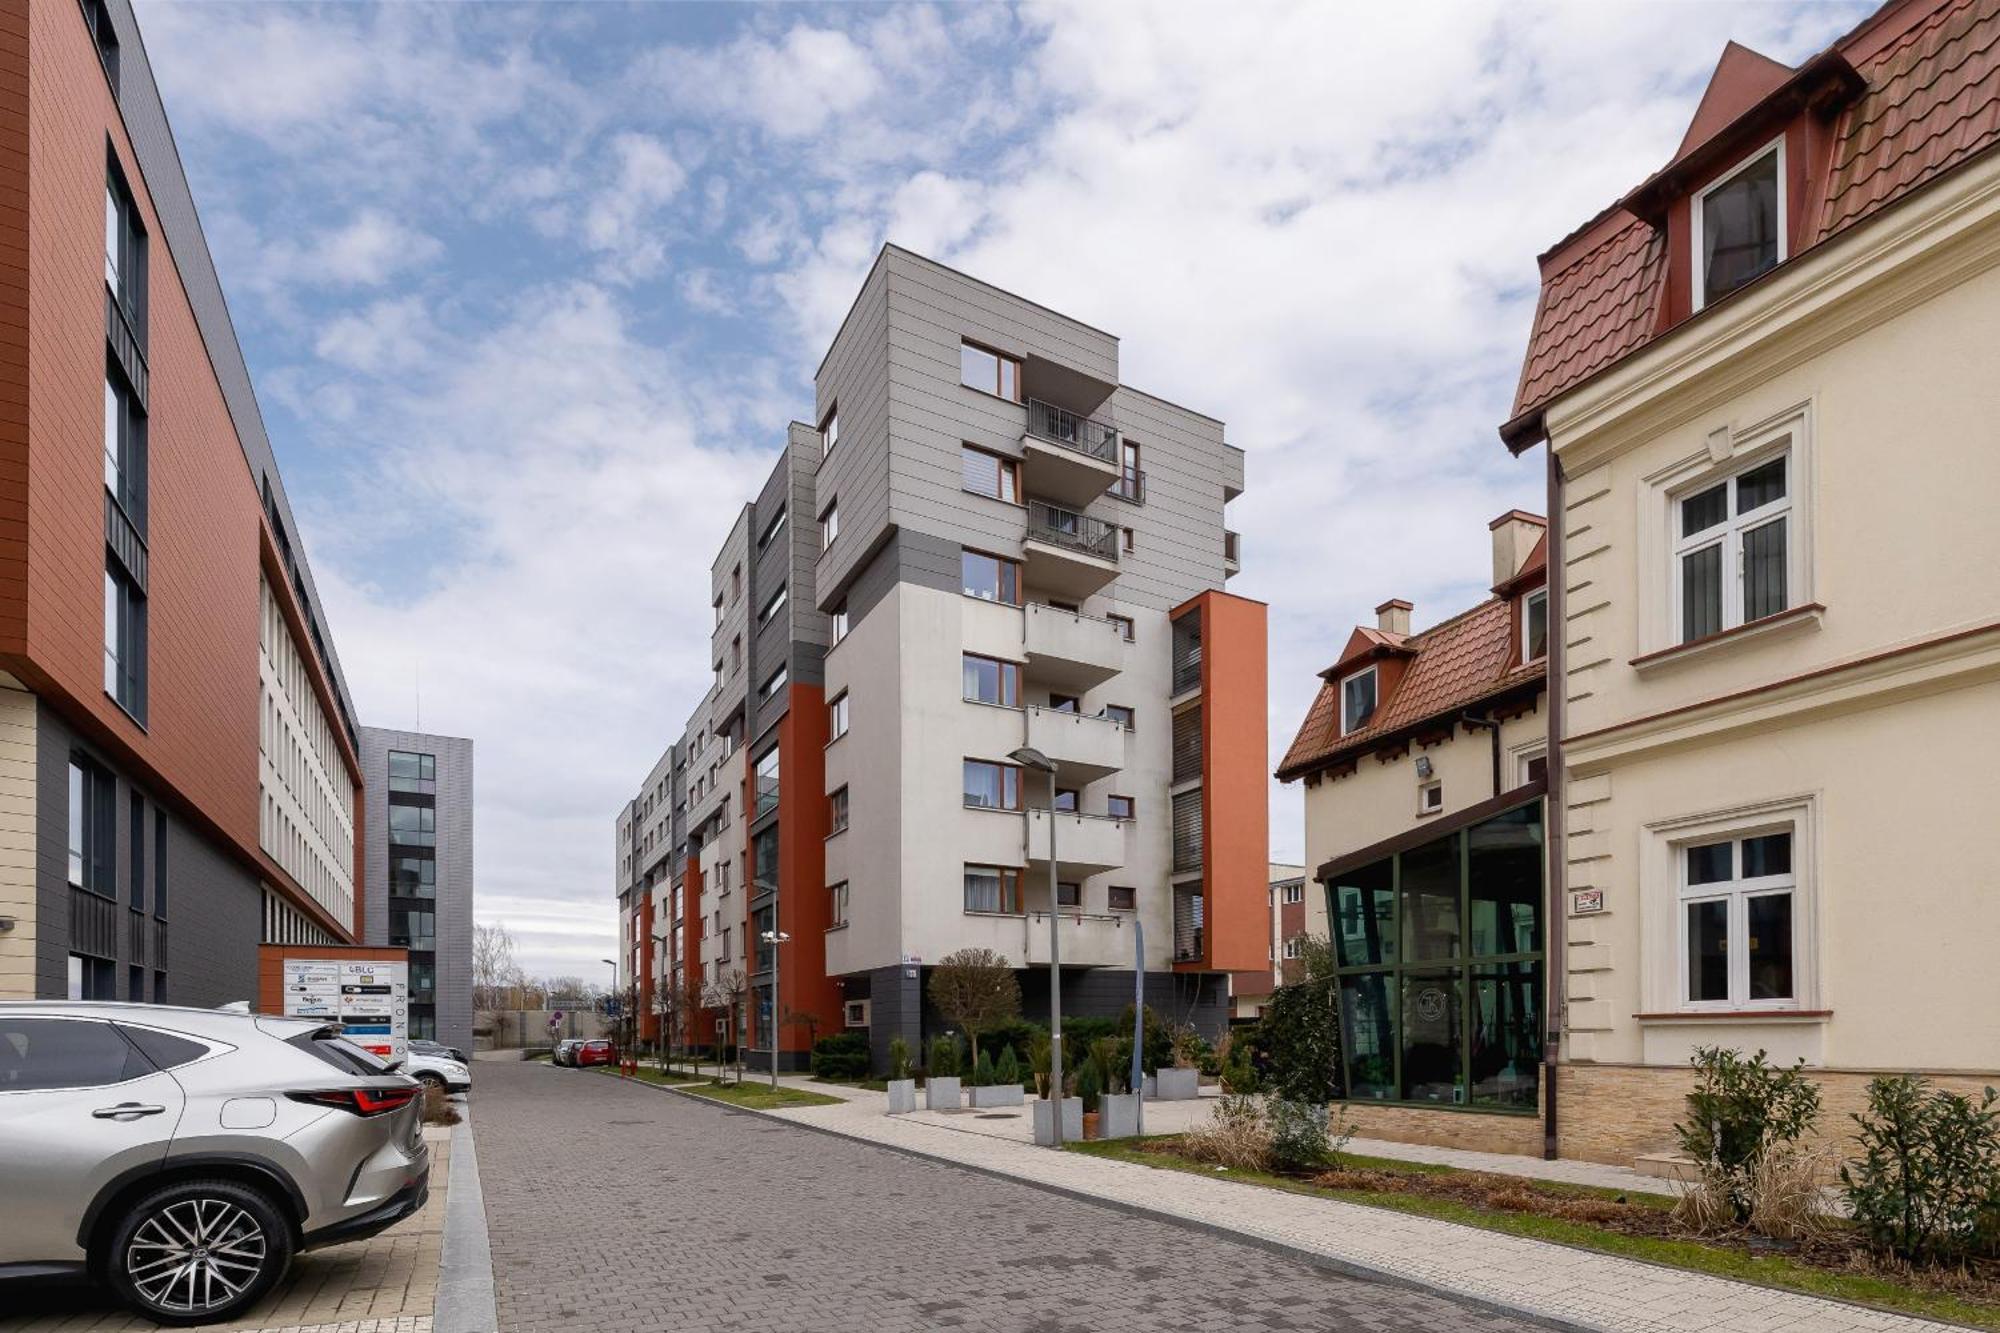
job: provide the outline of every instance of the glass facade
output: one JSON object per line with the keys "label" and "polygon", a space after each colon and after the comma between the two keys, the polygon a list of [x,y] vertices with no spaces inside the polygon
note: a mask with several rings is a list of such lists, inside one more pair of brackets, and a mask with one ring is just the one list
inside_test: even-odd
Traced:
{"label": "glass facade", "polygon": [[435,1039],[436,1023],[437,772],[435,755],[392,750],[387,753],[388,827],[389,944],[409,949],[409,1033],[414,1038]]}
{"label": "glass facade", "polygon": [[1538,800],[1333,877],[1328,888],[1338,971],[1346,1083],[1350,1099],[1530,1112],[1536,1107],[1543,1024],[1543,911],[1546,869],[1541,804]]}

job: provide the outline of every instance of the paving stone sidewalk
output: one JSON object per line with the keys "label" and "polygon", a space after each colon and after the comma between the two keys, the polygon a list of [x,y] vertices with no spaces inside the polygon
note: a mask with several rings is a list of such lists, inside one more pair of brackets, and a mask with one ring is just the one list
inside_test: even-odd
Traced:
{"label": "paving stone sidewalk", "polygon": [[1617,1333],[1944,1333],[1948,1325],[1410,1215],[1075,1154],[1057,1154],[1011,1138],[885,1115],[883,1094],[800,1084],[844,1096],[840,1104],[760,1114],[1209,1228],[1309,1255],[1339,1267],[1406,1281],[1532,1316]]}

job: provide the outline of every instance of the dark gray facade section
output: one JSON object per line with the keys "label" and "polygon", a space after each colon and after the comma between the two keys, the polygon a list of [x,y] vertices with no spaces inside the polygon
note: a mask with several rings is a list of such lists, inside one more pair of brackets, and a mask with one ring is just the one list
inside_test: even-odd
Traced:
{"label": "dark gray facade section", "polygon": [[[152,1000],[157,992],[155,973],[165,972],[165,997],[171,1003],[205,1008],[258,997],[258,947],[262,932],[262,896],[258,880],[172,810],[167,810],[166,914],[157,911],[156,823],[162,811],[147,788],[136,785],[101,752],[76,735],[52,708],[37,700],[36,993],[40,999],[68,996],[68,957],[78,943],[71,934],[73,896],[91,917],[110,920],[109,949],[92,955],[113,959],[118,999],[129,999],[129,968],[142,967],[143,999]],[[114,874],[115,900],[96,899],[68,883],[69,765],[75,755],[114,778]],[[132,910],[132,801],[135,791],[144,803],[145,911]]]}
{"label": "dark gray facade section", "polygon": [[367,794],[364,944],[390,948],[388,805],[389,801],[388,753],[393,750],[435,756],[436,780],[435,1006],[437,1041],[468,1051],[473,1047],[472,948],[475,890],[474,827],[474,741],[465,738],[363,726],[360,752]]}
{"label": "dark gray facade section", "polygon": [[945,592],[960,592],[962,585],[961,544],[937,534],[907,529],[891,529],[883,543],[851,583],[843,601],[852,625],[859,625],[868,612],[899,583],[910,583]]}

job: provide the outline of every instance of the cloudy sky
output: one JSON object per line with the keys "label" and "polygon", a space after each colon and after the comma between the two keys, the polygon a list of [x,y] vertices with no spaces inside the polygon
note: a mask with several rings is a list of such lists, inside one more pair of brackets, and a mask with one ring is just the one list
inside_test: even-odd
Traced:
{"label": "cloudy sky", "polygon": [[[314,6],[139,0],[142,27],[363,720],[454,733],[477,739],[479,916],[508,923],[530,970],[596,976],[613,940],[613,818],[708,686],[707,567],[739,504],[771,465],[789,419],[810,415],[812,371],[881,242],[893,240],[1119,335],[1126,381],[1221,418],[1248,455],[1248,491],[1230,510],[1246,544],[1234,591],[1271,602],[1271,745],[1276,762],[1347,629],[1388,596],[1410,598],[1420,627],[1472,603],[1488,583],[1487,520],[1513,505],[1541,509],[1541,458],[1511,461],[1494,433],[1508,411],[1536,289],[1535,255],[1666,161],[1727,38],[1795,64],[1852,23],[1866,4],[1299,4],[755,5]],[[1273,788],[1273,855],[1296,856],[1302,842],[1297,791]]]}

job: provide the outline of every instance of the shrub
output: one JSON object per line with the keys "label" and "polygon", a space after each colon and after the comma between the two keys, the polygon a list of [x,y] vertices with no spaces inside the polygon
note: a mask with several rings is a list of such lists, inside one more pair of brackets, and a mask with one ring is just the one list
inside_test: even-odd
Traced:
{"label": "shrub", "polygon": [[1840,1176],[1853,1217],[1876,1248],[1912,1262],[1960,1263],[1973,1256],[2000,1253],[2000,1111],[1994,1106],[1999,1095],[1989,1086],[1980,1102],[1948,1091],[1931,1091],[1925,1080],[1904,1075],[1872,1080],[1866,1112],[1855,1115],[1863,1156],[1841,1168]]}
{"label": "shrub", "polygon": [[1052,1056],[1052,1043],[1049,1035],[1045,1030],[1034,1035],[1031,1040],[1029,1063],[1034,1075],[1038,1096],[1049,1097],[1050,1068]]}
{"label": "shrub", "polygon": [[1081,1099],[1083,1112],[1088,1113],[1098,1110],[1099,1099],[1103,1091],[1102,1079],[1096,1061],[1084,1060],[1075,1078],[1075,1095]]}
{"label": "shrub", "polygon": [[972,1086],[981,1088],[993,1086],[995,1078],[995,1067],[989,1050],[980,1050],[973,1067]]}
{"label": "shrub", "polygon": [[1118,1036],[1118,1026],[1115,1019],[1099,1017],[1064,1018],[1065,1068],[1075,1071],[1088,1056],[1092,1046],[1098,1039]]}
{"label": "shrub", "polygon": [[1173,1068],[1182,1069],[1192,1068],[1199,1069],[1210,1053],[1208,1044],[1192,1024],[1183,1023],[1174,1026],[1168,1030],[1169,1050]]}
{"label": "shrub", "polygon": [[460,1123],[462,1116],[451,1103],[444,1089],[434,1084],[426,1084],[422,1096],[422,1120],[424,1124],[453,1125]]}
{"label": "shrub", "polygon": [[1283,1170],[1308,1170],[1323,1166],[1332,1154],[1329,1139],[1327,1106],[1323,1103],[1306,1103],[1273,1095],[1265,1098],[1265,1111],[1271,1134],[1270,1152],[1273,1165]]}
{"label": "shrub", "polygon": [[817,1077],[829,1079],[861,1079],[867,1076],[869,1065],[869,1051],[866,1037],[858,1033],[841,1033],[818,1039],[813,1046],[810,1062],[811,1072]]}
{"label": "shrub", "polygon": [[1124,1090],[1124,1083],[1129,1065],[1130,1045],[1113,1037],[1102,1037],[1092,1042],[1090,1050],[1090,1062],[1096,1069],[1103,1094],[1117,1095]]}
{"label": "shrub", "polygon": [[1753,1231],[1774,1240],[1792,1242],[1811,1240],[1825,1233],[1829,1226],[1822,1185],[1828,1180],[1829,1154],[1788,1144],[1765,1152],[1753,1170],[1750,1183],[1750,1224]]}
{"label": "shrub", "polygon": [[1190,1158],[1234,1169],[1265,1171],[1272,1166],[1272,1134],[1262,1108],[1254,1097],[1236,1095],[1226,1095],[1217,1100],[1210,1121],[1193,1129],[1183,1136],[1182,1151]]}
{"label": "shrub", "polygon": [[888,1045],[889,1068],[889,1077],[894,1080],[908,1080],[911,1076],[909,1043],[900,1035],[891,1039]]}
{"label": "shrub", "polygon": [[1787,1070],[1770,1065],[1763,1050],[1747,1058],[1734,1049],[1704,1047],[1695,1052],[1696,1087],[1686,1097],[1688,1122],[1674,1126],[1684,1153],[1697,1163],[1727,1203],[1736,1222],[1747,1222],[1751,1217],[1752,1180],[1759,1162],[1770,1149],[1794,1143],[1816,1122],[1820,1108],[1820,1090],[1803,1074],[1803,1059]]}
{"label": "shrub", "polygon": [[1225,1039],[1219,1065],[1219,1080],[1225,1093],[1240,1095],[1253,1095],[1261,1091],[1262,1081],[1255,1066],[1255,1040],[1249,1029],[1230,1033]]}
{"label": "shrub", "polygon": [[1332,986],[1317,979],[1279,987],[1272,995],[1258,1024],[1256,1044],[1268,1059],[1268,1086],[1274,1096],[1304,1105],[1324,1105],[1340,1097],[1340,1038]]}
{"label": "shrub", "polygon": [[957,1041],[951,1036],[938,1036],[931,1041],[927,1074],[931,1077],[957,1077],[960,1069]]}
{"label": "shrub", "polygon": [[992,1083],[996,1085],[1020,1087],[1022,1083],[1022,1075],[1013,1046],[1004,1046],[999,1059],[994,1063]]}

